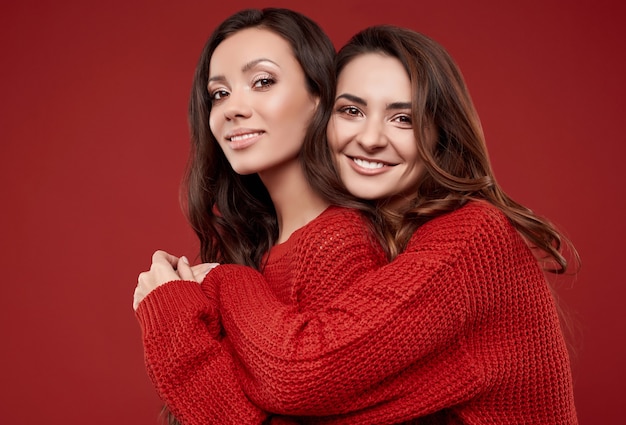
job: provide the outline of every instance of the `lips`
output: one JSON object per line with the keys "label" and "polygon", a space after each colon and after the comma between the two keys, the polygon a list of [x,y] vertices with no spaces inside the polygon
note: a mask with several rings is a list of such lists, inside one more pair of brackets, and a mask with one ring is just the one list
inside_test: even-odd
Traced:
{"label": "lips", "polygon": [[231,142],[239,142],[254,137],[259,136],[263,133],[261,132],[255,132],[251,133],[247,133],[238,135],[234,135],[226,138]]}
{"label": "lips", "polygon": [[354,171],[360,174],[370,176],[377,175],[385,172],[389,170],[397,164],[385,161],[369,158],[347,156],[350,164]]}
{"label": "lips", "polygon": [[377,162],[365,160],[360,158],[352,158],[353,161],[360,167],[370,169],[375,169],[382,168],[385,164],[381,162]]}
{"label": "lips", "polygon": [[265,132],[260,130],[244,129],[240,129],[226,134],[225,138],[229,143],[230,148],[234,150],[238,150],[243,149],[250,146],[258,141]]}

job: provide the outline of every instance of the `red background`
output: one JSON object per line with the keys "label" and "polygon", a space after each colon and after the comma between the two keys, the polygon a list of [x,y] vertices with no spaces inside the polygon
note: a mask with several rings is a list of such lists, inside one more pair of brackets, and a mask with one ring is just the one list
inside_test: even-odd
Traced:
{"label": "red background", "polygon": [[[218,22],[239,8],[270,5],[262,1],[163,1],[133,0],[104,2],[12,0],[0,5],[0,200],[0,248],[3,283],[0,299],[1,359],[0,422],[10,424],[154,424],[160,404],[144,371],[139,329],[130,304],[138,272],[148,267],[151,254],[157,247],[192,256],[198,247],[180,211],[176,192],[188,152],[186,109],[193,69],[206,38]],[[512,196],[559,224],[576,244],[585,263],[577,279],[559,279],[558,291],[576,323],[575,392],[582,424],[605,424],[621,422],[625,395],[625,279],[620,265],[624,260],[624,145],[626,16],[622,2],[601,0],[504,2],[500,1],[352,1],[318,0],[296,5],[276,0],[271,5],[292,7],[319,21],[338,47],[360,28],[381,22],[407,26],[430,35],[447,47],[462,68],[483,122],[494,167],[500,182]]]}

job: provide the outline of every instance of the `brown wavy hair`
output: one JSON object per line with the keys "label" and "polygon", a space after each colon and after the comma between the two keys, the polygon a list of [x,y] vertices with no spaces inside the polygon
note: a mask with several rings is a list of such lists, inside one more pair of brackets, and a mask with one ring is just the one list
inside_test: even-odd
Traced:
{"label": "brown wavy hair", "polygon": [[401,252],[416,229],[430,219],[458,208],[471,200],[486,200],[500,209],[532,247],[541,250],[540,260],[547,260],[544,269],[557,274],[564,273],[568,267],[568,262],[563,252],[566,244],[578,264],[578,255],[569,241],[546,219],[538,216],[528,208],[512,200],[497,183],[489,160],[483,132],[478,116],[459,68],[446,50],[439,44],[427,36],[408,29],[389,25],[381,25],[368,28],[354,35],[338,53],[336,61],[337,76],[351,60],[360,55],[368,53],[377,53],[396,58],[402,63],[410,79],[412,94],[412,117],[419,156],[426,166],[414,198],[406,210],[399,211],[386,207],[384,200],[380,202],[380,213],[394,229],[387,240],[393,255]]}
{"label": "brown wavy hair", "polygon": [[326,142],[326,128],[333,105],[336,85],[334,68],[335,50],[329,38],[315,22],[300,13],[280,8],[243,10],[229,17],[218,26],[208,40],[202,52],[195,72],[189,105],[189,119],[191,138],[191,151],[181,193],[181,201],[190,223],[200,241],[200,256],[203,262],[235,263],[260,268],[262,257],[276,241],[278,233],[276,213],[269,195],[258,175],[238,175],[231,167],[209,127],[211,102],[207,88],[210,60],[216,47],[230,35],[247,28],[259,28],[274,32],[288,42],[305,75],[309,93],[319,99],[319,104],[307,130],[299,157],[306,177],[312,187],[330,203],[356,208],[371,216],[370,207],[347,194],[332,163],[332,156]]}

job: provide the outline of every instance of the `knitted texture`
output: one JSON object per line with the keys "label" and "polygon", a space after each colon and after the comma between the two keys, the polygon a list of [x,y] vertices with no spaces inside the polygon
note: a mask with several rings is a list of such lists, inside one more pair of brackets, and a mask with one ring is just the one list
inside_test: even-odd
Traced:
{"label": "knitted texture", "polygon": [[[228,339],[221,339],[214,293],[220,280],[207,278],[203,284],[204,294],[196,282],[175,281],[165,284],[150,293],[139,305],[136,315],[142,329],[146,366],[150,377],[159,395],[181,423],[186,425],[215,424],[293,424],[299,422],[287,417],[269,416],[251,403],[243,393],[237,380],[242,373],[232,361],[236,356]],[[367,271],[382,266],[385,262],[382,250],[375,246],[360,214],[344,208],[330,207],[317,218],[293,233],[287,242],[276,246],[268,253],[264,266],[267,281],[263,281],[264,286],[270,284],[288,305],[317,306],[341,292],[342,285],[349,285]],[[309,276],[302,271],[310,271],[310,260],[318,256],[323,260],[313,271],[315,276]],[[355,255],[343,259],[344,250],[354,251]],[[234,286],[247,285],[245,281],[230,282]]]}
{"label": "knitted texture", "polygon": [[[265,418],[262,410],[284,415],[273,419],[297,423],[390,424],[407,423],[434,424],[576,424],[569,362],[553,301],[542,271],[522,238],[498,209],[480,201],[428,222],[415,233],[404,253],[382,268],[382,253],[372,247],[358,215],[342,209],[330,209],[270,252],[264,274],[242,266],[222,265],[211,271],[203,283],[204,299],[190,282],[171,282],[152,292],[139,306],[138,317],[142,326],[148,371],[159,393],[184,424],[219,423],[259,424]],[[219,340],[216,308],[220,311],[227,338]]]}
{"label": "knitted texture", "polygon": [[[238,369],[243,390],[254,403],[265,410],[299,417],[300,423],[395,424],[420,419],[424,423],[487,424],[576,424],[570,365],[554,302],[543,273],[524,240],[499,210],[484,202],[475,202],[426,223],[413,236],[406,251],[388,265],[368,273],[324,297],[324,289],[316,292],[319,270],[339,260],[341,268],[358,263],[364,254],[355,250],[295,252],[299,266],[294,293],[320,293],[315,302],[287,305],[276,297],[259,272],[241,266],[227,265],[218,267],[210,279],[219,282],[218,294],[223,326],[242,366]],[[309,276],[304,285],[297,279]]]}
{"label": "knitted texture", "polygon": [[198,282],[177,281],[164,284],[153,291],[139,304],[136,314],[142,329],[145,360],[147,371],[160,397],[179,421],[183,424],[197,425],[216,424],[261,424],[266,417],[265,413],[256,407],[246,398],[238,382],[232,357],[224,347],[219,337],[220,328],[215,304],[202,291]]}

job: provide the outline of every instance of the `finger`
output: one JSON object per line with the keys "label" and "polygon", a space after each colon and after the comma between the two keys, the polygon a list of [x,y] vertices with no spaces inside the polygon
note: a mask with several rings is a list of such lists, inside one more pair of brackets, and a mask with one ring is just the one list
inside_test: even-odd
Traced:
{"label": "finger", "polygon": [[207,267],[205,272],[204,272],[200,281],[201,282],[205,279],[209,272],[221,264],[219,263],[206,263],[206,265]]}
{"label": "finger", "polygon": [[162,250],[159,250],[155,251],[152,257],[152,263],[158,263],[165,262],[169,264],[173,267],[177,265],[179,258],[168,253]]}
{"label": "finger", "polygon": [[205,263],[201,263],[190,267],[192,270],[195,276],[198,276],[202,274],[206,269],[206,265]]}
{"label": "finger", "polygon": [[198,282],[202,282],[206,277],[209,272],[214,268],[220,264],[218,263],[202,263],[192,267],[193,272],[195,277]]}
{"label": "finger", "polygon": [[140,285],[139,283],[134,290],[133,299],[133,309],[136,311],[138,307],[140,302],[145,298],[145,294],[142,289]]}
{"label": "finger", "polygon": [[182,280],[196,281],[196,278],[192,269],[189,264],[188,259],[183,255],[178,261],[177,266],[177,270],[178,274]]}

